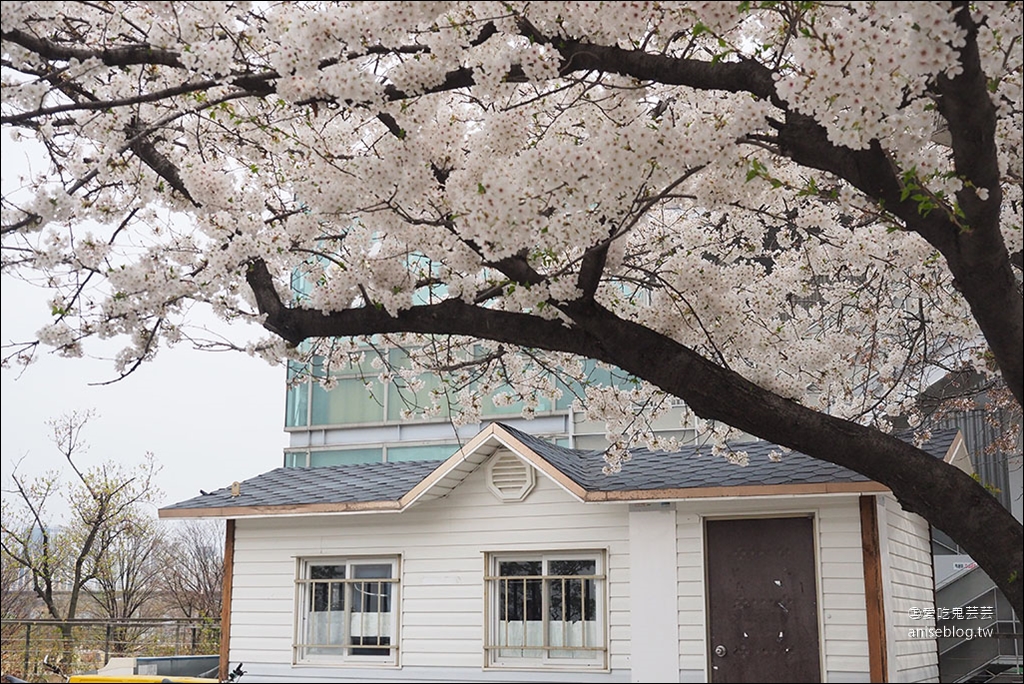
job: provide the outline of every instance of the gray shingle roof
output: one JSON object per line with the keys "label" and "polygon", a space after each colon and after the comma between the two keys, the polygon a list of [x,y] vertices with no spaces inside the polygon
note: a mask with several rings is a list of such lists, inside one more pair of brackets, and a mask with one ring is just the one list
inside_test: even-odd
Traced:
{"label": "gray shingle roof", "polygon": [[438,466],[439,461],[412,461],[331,466],[312,468],[278,468],[240,483],[240,496],[232,498],[230,486],[164,507],[166,509],[192,509],[258,506],[277,506],[328,503],[347,503],[377,501],[397,501]]}
{"label": "gray shingle roof", "polygon": [[[631,449],[631,458],[619,472],[607,475],[602,472],[605,465],[602,451],[585,451],[561,447],[503,424],[504,429],[588,491],[622,491],[763,485],[869,482],[869,478],[843,467],[813,458],[799,452],[785,453],[779,462],[772,462],[768,455],[779,446],[763,441],[736,444],[733,450],[747,452],[749,465],[739,466],[711,453],[711,448],[687,447],[677,453],[653,452],[647,449]],[[957,433],[955,429],[933,431],[932,439],[922,448],[939,459],[946,455]]]}
{"label": "gray shingle roof", "polygon": [[[786,453],[779,462],[772,462],[768,454],[779,447],[764,441],[737,444],[735,449],[748,452],[748,466],[738,466],[710,453],[709,446],[702,450],[692,447],[672,453],[635,449],[629,462],[617,473],[605,475],[603,452],[569,449],[502,424],[502,428],[587,491],[604,492],[765,485],[868,482],[868,478],[848,469],[795,452]],[[304,468],[279,468],[242,482],[239,497],[232,497],[230,487],[221,489],[164,507],[165,510],[282,506],[397,501],[436,469],[442,461],[411,461]],[[923,448],[938,459],[944,457],[957,434],[956,430],[933,431],[933,437]]]}

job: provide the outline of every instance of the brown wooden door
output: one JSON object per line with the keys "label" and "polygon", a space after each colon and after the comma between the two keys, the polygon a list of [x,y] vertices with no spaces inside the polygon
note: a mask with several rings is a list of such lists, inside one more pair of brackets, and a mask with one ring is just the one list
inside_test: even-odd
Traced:
{"label": "brown wooden door", "polygon": [[821,682],[813,520],[808,517],[707,520],[706,530],[710,682]]}

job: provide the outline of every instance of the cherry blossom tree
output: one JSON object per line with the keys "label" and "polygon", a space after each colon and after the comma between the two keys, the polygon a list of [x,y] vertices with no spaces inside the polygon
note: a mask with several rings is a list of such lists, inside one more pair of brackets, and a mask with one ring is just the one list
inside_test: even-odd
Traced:
{"label": "cherry blossom tree", "polygon": [[[680,397],[695,414],[858,471],[891,488],[901,502],[962,543],[1022,612],[1022,527],[977,482],[890,434],[894,416],[914,416],[918,393],[942,372],[980,372],[1022,401],[1021,196],[1021,3],[606,2],[602,3],[447,2],[383,3],[58,2],[3,5],[3,126],[45,148],[49,166],[3,199],[4,273],[43,278],[52,291],[53,322],[8,356],[30,360],[40,343],[70,355],[86,354],[89,338],[123,338],[117,369],[129,373],[164,345],[199,339],[186,323],[193,304],[205,304],[225,320],[257,320],[271,336],[223,342],[272,359],[317,360],[321,369],[362,362],[368,348],[387,343],[409,349],[410,363],[377,366],[382,380],[402,380],[412,400],[433,410],[450,401],[469,419],[487,392],[524,403],[526,413],[566,390],[579,394],[580,408],[607,420],[613,469],[633,440],[665,447],[637,415],[656,415],[668,397]],[[581,356],[620,369],[639,382],[604,385],[584,382]],[[444,387],[419,377],[423,369],[448,373]]]}

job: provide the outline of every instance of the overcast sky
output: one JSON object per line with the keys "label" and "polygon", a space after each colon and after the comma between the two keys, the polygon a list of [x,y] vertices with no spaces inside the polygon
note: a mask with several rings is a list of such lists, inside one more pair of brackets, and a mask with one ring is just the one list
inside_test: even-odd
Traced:
{"label": "overcast sky", "polygon": [[[157,481],[164,492],[163,505],[198,495],[199,488],[211,490],[280,466],[287,438],[283,430],[285,370],[238,352],[199,352],[183,346],[161,350],[154,361],[145,364],[129,377],[112,385],[91,386],[117,377],[112,362],[86,358],[62,359],[44,350],[33,366],[0,370],[2,429],[0,437],[3,490],[8,489],[10,471],[20,459],[19,473],[36,474],[61,466],[62,459],[49,440],[50,430],[45,421],[75,409],[94,409],[98,415],[82,435],[91,447],[82,464],[89,465],[112,459],[128,464],[139,463],[146,451],[152,451],[163,469]],[[5,275],[0,278],[0,315],[2,344],[29,339],[48,319],[46,292]],[[3,135],[2,175],[5,194],[25,167],[25,153]]]}
{"label": "overcast sky", "polygon": [[[110,458],[128,464],[139,463],[146,451],[152,451],[163,468],[158,480],[167,504],[197,495],[199,488],[214,489],[280,466],[286,438],[284,431],[284,370],[240,353],[199,352],[183,347],[163,351],[127,378],[111,385],[89,386],[116,377],[112,362],[89,359],[63,359],[47,353],[18,376],[20,369],[4,369],[0,375],[2,391],[2,462],[5,484],[11,468],[21,458],[20,471],[35,474],[61,465],[62,459],[49,440],[50,430],[45,421],[75,409],[95,409],[98,414],[83,434],[91,448],[83,463],[94,464]],[[6,277],[2,278],[2,341],[28,338],[45,321],[45,295],[25,284]]]}

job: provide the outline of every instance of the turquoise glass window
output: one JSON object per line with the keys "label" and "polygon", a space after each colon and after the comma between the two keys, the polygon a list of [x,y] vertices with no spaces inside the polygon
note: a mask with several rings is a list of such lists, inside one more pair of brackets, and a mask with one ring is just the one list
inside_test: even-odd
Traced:
{"label": "turquoise glass window", "polygon": [[383,452],[381,448],[360,448],[355,449],[316,451],[310,452],[310,467],[316,467],[381,462],[383,458]]}
{"label": "turquoise glass window", "polygon": [[407,461],[445,460],[459,450],[459,444],[443,444],[439,445],[431,445],[388,447],[387,458],[388,462]]}

